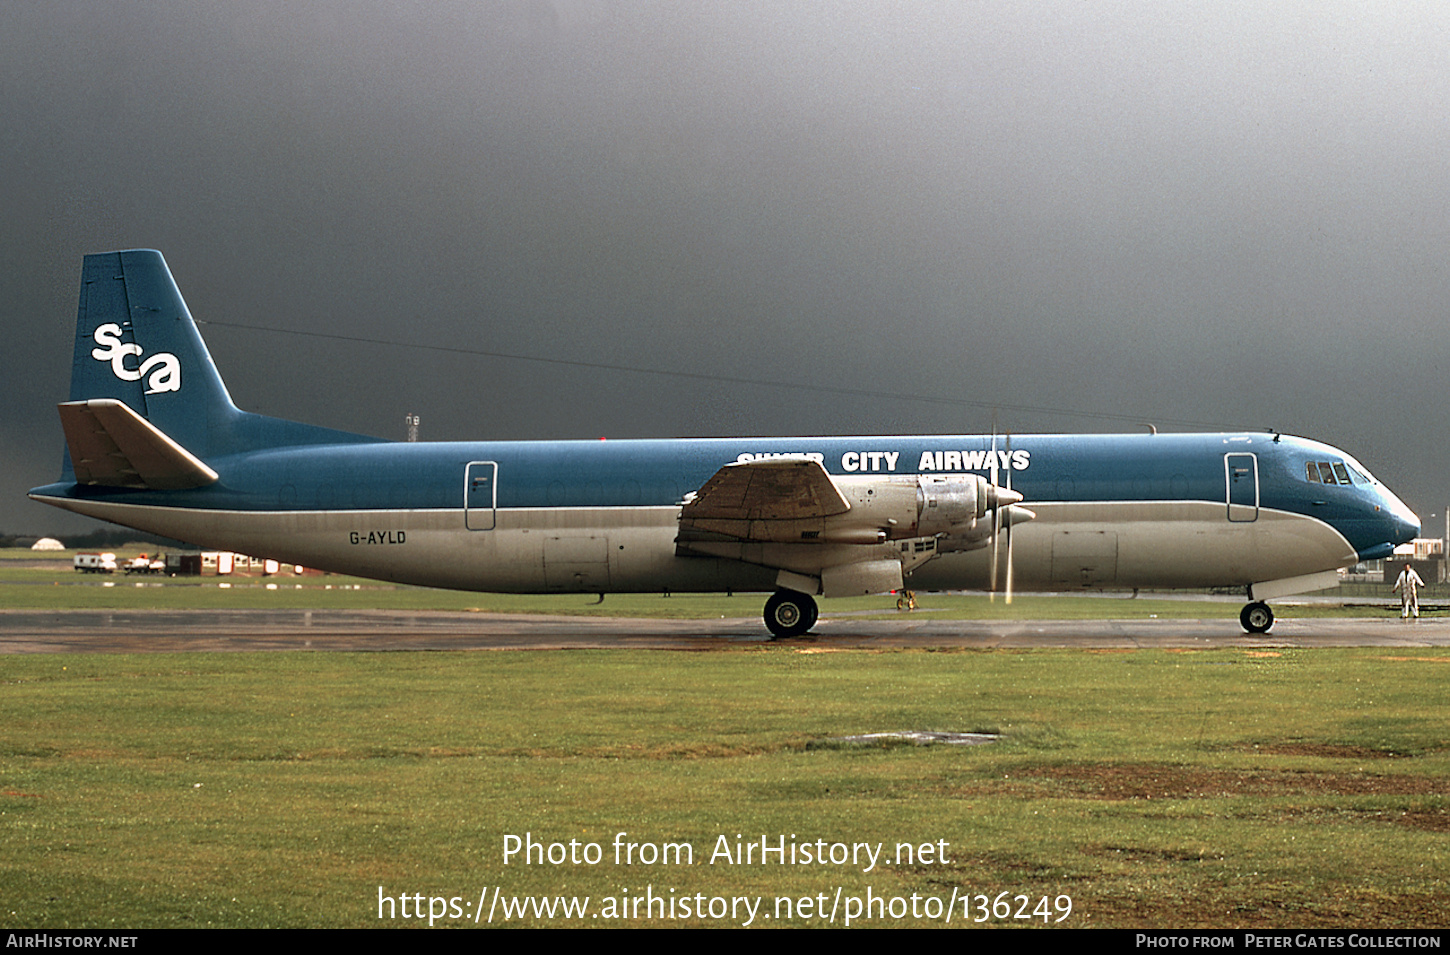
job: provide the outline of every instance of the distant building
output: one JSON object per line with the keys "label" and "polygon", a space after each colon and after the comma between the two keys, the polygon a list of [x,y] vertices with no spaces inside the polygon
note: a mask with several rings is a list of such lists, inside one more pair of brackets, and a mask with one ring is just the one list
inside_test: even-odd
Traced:
{"label": "distant building", "polygon": [[32,545],[31,550],[36,551],[60,551],[65,549],[64,545],[59,541],[53,538],[40,538]]}

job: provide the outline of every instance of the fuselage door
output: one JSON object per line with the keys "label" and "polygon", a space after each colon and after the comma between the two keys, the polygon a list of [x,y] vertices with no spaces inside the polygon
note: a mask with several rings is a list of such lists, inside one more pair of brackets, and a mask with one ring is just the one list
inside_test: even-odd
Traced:
{"label": "fuselage door", "polygon": [[471,462],[466,465],[465,482],[465,523],[468,530],[492,530],[495,525],[495,510],[497,501],[496,482],[497,463],[493,462]]}
{"label": "fuselage door", "polygon": [[1259,491],[1256,455],[1251,453],[1225,453],[1227,516],[1230,522],[1251,522],[1257,519],[1259,504]]}

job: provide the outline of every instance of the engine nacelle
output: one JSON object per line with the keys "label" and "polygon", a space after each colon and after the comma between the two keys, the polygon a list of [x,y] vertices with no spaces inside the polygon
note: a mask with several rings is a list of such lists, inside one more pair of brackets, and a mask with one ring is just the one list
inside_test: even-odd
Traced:
{"label": "engine nacelle", "polygon": [[983,477],[971,474],[959,476],[919,476],[917,483],[917,536],[927,536],[967,532],[985,515],[990,503],[992,488]]}
{"label": "engine nacelle", "polygon": [[[980,475],[827,476],[822,468],[815,484],[785,481],[775,494],[742,506],[741,500],[751,486],[732,471],[742,465],[729,465],[706,488],[715,490],[706,504],[686,503],[681,512],[681,533],[676,543],[699,550],[695,542],[725,539],[762,543],[829,545],[879,545],[889,540],[972,535],[989,509],[1022,500],[1021,494],[993,485]],[[813,502],[831,497],[825,491],[838,490],[846,509],[824,514],[812,514]],[[755,476],[762,480],[785,468],[771,467],[769,475]]]}

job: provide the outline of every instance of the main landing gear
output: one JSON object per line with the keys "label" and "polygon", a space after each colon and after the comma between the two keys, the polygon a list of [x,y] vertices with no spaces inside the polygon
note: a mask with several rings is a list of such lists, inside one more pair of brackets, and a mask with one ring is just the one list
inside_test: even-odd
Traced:
{"label": "main landing gear", "polygon": [[1266,603],[1260,601],[1247,604],[1241,612],[1240,617],[1241,624],[1245,631],[1256,634],[1265,633],[1271,628],[1274,622],[1274,614]]}
{"label": "main landing gear", "polygon": [[775,639],[801,636],[808,632],[817,621],[819,612],[815,600],[810,596],[799,592],[783,589],[778,591],[766,602],[763,620]]}

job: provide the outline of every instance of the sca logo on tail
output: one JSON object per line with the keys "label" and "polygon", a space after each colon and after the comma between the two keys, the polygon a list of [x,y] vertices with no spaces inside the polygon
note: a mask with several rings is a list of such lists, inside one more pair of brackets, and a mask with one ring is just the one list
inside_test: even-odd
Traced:
{"label": "sca logo on tail", "polygon": [[134,368],[127,367],[125,361],[128,356],[135,356],[139,360],[143,352],[141,346],[132,342],[121,342],[122,329],[116,324],[108,323],[97,327],[93,339],[102,347],[91,350],[92,357],[98,361],[109,362],[115,376],[124,381],[137,381],[146,376],[146,394],[155,394],[168,391],[179,391],[181,384],[181,371],[178,359],[172,353],[159,353],[151,356]]}

